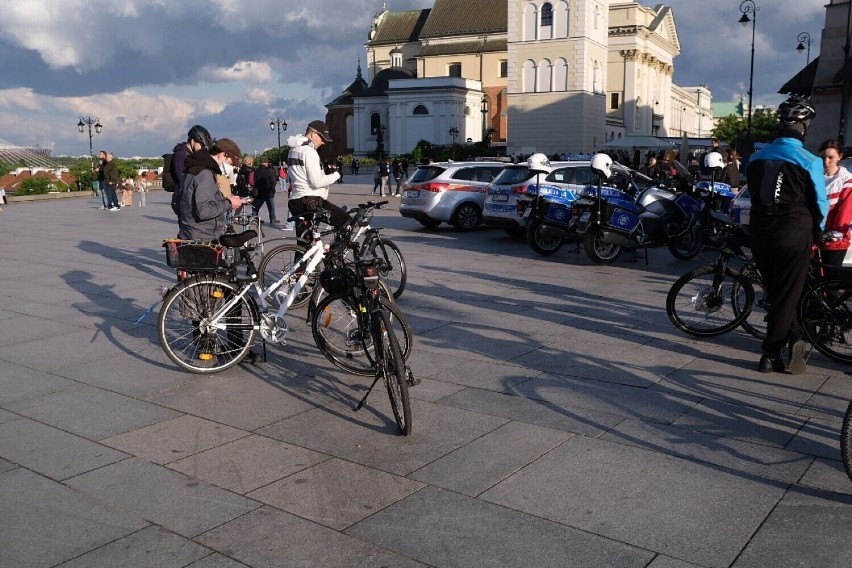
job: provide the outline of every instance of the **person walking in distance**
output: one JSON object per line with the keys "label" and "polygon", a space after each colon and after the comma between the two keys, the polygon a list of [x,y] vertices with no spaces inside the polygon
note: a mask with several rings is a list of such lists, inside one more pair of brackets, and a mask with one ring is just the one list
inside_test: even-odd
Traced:
{"label": "person walking in distance", "polygon": [[106,152],[106,162],[104,166],[104,181],[106,197],[106,206],[109,211],[119,211],[119,207],[116,190],[118,184],[120,180],[117,164],[114,159],[114,155],[110,152]]}
{"label": "person walking in distance", "polygon": [[[828,210],[828,203],[821,159],[804,149],[803,141],[816,111],[808,98],[793,95],[778,106],[780,128],[778,137],[769,145],[752,155],[747,166],[747,177],[751,195],[750,229],[753,255],[762,277],[769,304],[766,337],[762,344],[762,353],[758,366],[759,372],[785,372],[798,375],[806,371],[805,355],[807,348],[796,314],[796,307],[807,277],[814,236],[822,231]],[[786,346],[789,355],[787,365],[782,358],[782,352]]]}
{"label": "person walking in distance", "polygon": [[301,144],[291,147],[287,158],[288,174],[292,187],[288,204],[293,219],[297,221],[296,235],[301,236],[305,228],[297,219],[306,213],[315,211],[321,208],[330,211],[332,226],[339,227],[349,220],[349,216],[337,206],[328,201],[329,186],[339,179],[340,173],[336,171],[326,174],[317,151],[324,144],[332,141],[327,124],[319,120],[313,120],[307,127],[304,140]]}
{"label": "person walking in distance", "polygon": [[253,206],[253,214],[258,215],[263,205],[266,204],[269,215],[269,221],[271,225],[278,225],[279,221],[276,217],[274,197],[275,197],[275,190],[278,179],[278,174],[277,169],[273,166],[269,157],[263,157],[261,161],[261,166],[255,170],[255,184],[256,196]]}

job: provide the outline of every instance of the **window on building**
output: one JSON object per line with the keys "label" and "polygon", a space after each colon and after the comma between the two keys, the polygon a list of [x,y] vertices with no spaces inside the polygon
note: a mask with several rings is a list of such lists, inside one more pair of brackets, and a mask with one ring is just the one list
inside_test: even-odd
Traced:
{"label": "window on building", "polygon": [[594,28],[595,30],[599,29],[599,24],[601,12],[600,10],[600,6],[597,4],[595,4],[594,11]]}
{"label": "window on building", "polygon": [[461,63],[452,63],[448,65],[448,76],[461,78],[462,74]]}
{"label": "window on building", "polygon": [[536,92],[536,64],[531,60],[526,60],[523,65],[522,78],[523,92]]}
{"label": "window on building", "polygon": [[381,126],[381,118],[379,113],[375,112],[370,115],[370,129],[371,135],[375,136],[379,133]]}
{"label": "window on building", "polygon": [[427,107],[421,104],[418,104],[413,110],[412,114],[415,115],[428,115],[429,113]]}
{"label": "window on building", "polygon": [[613,110],[618,110],[620,101],[619,93],[610,93],[610,109]]}
{"label": "window on building", "polygon": [[499,77],[504,78],[508,76],[508,64],[507,60],[500,60]]}
{"label": "window on building", "polygon": [[396,67],[402,67],[402,52],[398,49],[391,52],[391,66]]}
{"label": "window on building", "polygon": [[553,26],[553,6],[549,3],[544,3],[541,8],[541,26]]}

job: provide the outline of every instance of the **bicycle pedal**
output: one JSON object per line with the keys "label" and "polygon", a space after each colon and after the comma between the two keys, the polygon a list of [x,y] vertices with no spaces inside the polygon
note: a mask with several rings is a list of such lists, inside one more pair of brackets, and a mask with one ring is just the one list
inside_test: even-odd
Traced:
{"label": "bicycle pedal", "polygon": [[412,371],[411,371],[410,367],[406,366],[405,371],[406,377],[406,381],[408,385],[412,387],[421,383],[421,379],[414,376]]}

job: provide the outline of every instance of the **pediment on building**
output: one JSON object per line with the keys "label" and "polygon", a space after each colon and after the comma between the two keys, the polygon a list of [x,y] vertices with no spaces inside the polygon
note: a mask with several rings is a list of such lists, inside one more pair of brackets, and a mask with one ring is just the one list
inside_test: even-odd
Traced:
{"label": "pediment on building", "polygon": [[675,55],[680,53],[681,48],[674,16],[671,8],[659,5],[655,8],[656,16],[648,27],[649,31],[653,34],[658,36],[672,46]]}

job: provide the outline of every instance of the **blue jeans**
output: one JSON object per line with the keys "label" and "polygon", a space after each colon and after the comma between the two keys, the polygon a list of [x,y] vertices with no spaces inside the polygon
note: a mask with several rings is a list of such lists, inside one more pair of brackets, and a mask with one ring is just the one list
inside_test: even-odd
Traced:
{"label": "blue jeans", "polygon": [[104,182],[105,189],[106,195],[106,208],[118,207],[118,201],[116,193],[116,184],[111,184],[107,182]]}
{"label": "blue jeans", "polygon": [[106,183],[102,180],[98,180],[98,191],[97,191],[102,207],[106,208],[107,204],[106,195],[106,188],[105,190]]}

